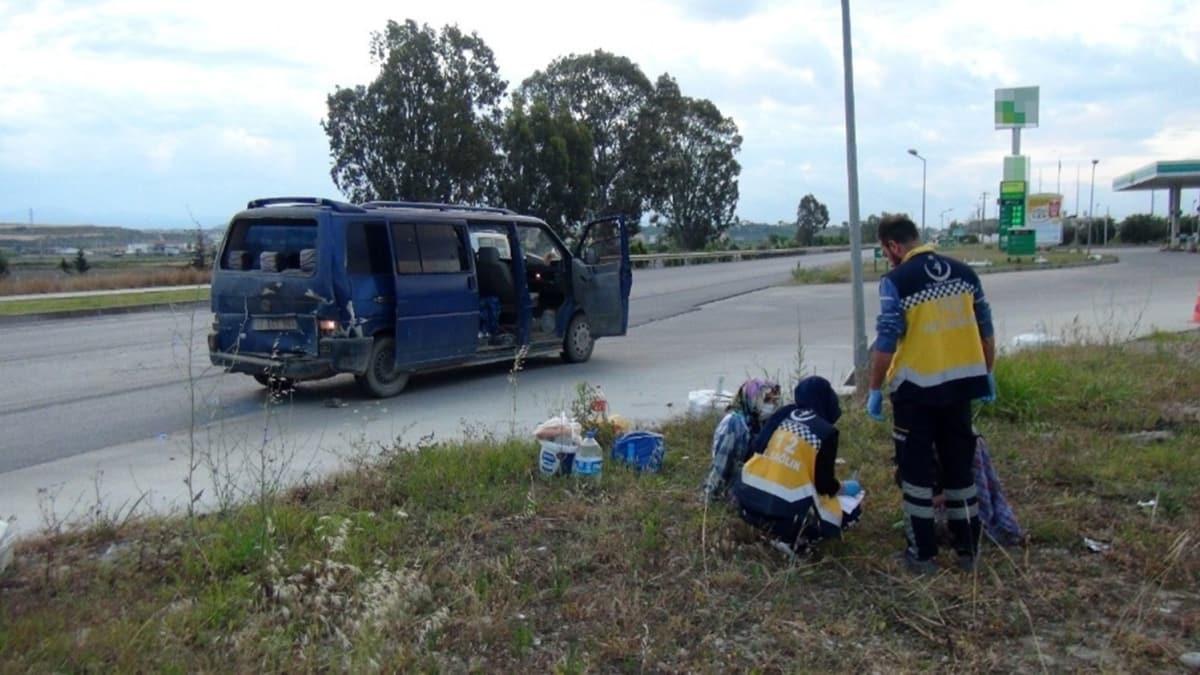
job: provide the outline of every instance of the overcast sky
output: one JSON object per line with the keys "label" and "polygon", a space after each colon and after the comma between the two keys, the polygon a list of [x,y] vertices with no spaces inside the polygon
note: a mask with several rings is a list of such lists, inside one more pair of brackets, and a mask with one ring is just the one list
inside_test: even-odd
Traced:
{"label": "overcast sky", "polygon": [[[668,71],[688,95],[708,98],[735,119],[744,138],[738,216],[755,221],[793,220],[797,201],[809,191],[828,204],[834,223],[847,218],[840,3],[807,1],[639,0],[520,2],[465,0],[313,3],[210,0],[183,3],[164,0],[0,1],[0,222],[25,221],[31,207],[38,222],[186,227],[193,216],[206,225],[220,224],[251,198],[274,195],[339,196],[329,177],[328,145],[320,124],[333,86],[366,83],[375,76],[367,52],[370,32],[405,18],[477,32],[493,48],[503,77],[513,86],[558,56],[601,48],[630,57],[652,78]],[[1092,157],[1100,159],[1095,178],[1097,214],[1110,207],[1114,217],[1150,209],[1149,193],[1113,194],[1111,178],[1155,160],[1200,157],[1200,3],[1194,0],[1125,2],[1009,0],[1003,3],[858,0],[853,10],[862,214],[903,210],[920,217],[921,164],[905,152],[912,146],[928,158],[928,223],[970,215],[985,190],[995,194],[1011,136],[993,129],[992,105],[995,87],[1041,85],[1041,127],[1024,132],[1023,151],[1033,159],[1033,190],[1055,191],[1060,157],[1066,209],[1074,212],[1077,167],[1082,167],[1081,201],[1086,211]],[[1184,209],[1193,209],[1200,192],[1184,194]],[[1166,194],[1158,194],[1156,212],[1165,212]]]}

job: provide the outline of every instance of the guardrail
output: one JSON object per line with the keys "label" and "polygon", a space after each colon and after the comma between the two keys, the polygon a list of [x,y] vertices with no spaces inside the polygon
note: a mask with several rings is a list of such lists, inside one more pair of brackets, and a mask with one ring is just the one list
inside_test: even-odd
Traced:
{"label": "guardrail", "polygon": [[713,252],[690,252],[632,255],[631,260],[635,268],[655,268],[742,261],[755,259],[798,256],[822,253],[845,252],[851,251],[849,246],[818,247],[760,250],[717,251]]}

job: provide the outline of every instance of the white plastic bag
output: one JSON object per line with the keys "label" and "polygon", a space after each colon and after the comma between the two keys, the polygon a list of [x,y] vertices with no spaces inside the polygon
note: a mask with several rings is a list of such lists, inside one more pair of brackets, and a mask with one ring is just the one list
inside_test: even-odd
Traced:
{"label": "white plastic bag", "polygon": [[574,420],[564,411],[558,415],[547,420],[537,426],[534,431],[534,439],[541,441],[549,441],[561,443],[578,445],[582,440],[582,425]]}
{"label": "white plastic bag", "polygon": [[704,416],[716,412],[722,412],[732,403],[734,394],[727,391],[718,391],[710,389],[690,391],[688,397],[688,414],[695,416]]}
{"label": "white plastic bag", "polygon": [[13,529],[8,521],[0,520],[0,572],[2,572],[11,564],[13,557],[13,551],[15,543],[15,535]]}

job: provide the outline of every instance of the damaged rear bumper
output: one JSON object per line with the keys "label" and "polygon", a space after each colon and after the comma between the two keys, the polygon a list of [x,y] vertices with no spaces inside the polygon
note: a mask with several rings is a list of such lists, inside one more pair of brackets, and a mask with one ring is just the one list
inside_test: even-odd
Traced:
{"label": "damaged rear bumper", "polygon": [[342,373],[362,374],[366,371],[374,338],[322,338],[318,343],[318,355],[298,354],[263,354],[220,351],[217,347],[217,333],[209,333],[210,363],[231,372],[253,374],[268,374],[295,380],[321,379]]}

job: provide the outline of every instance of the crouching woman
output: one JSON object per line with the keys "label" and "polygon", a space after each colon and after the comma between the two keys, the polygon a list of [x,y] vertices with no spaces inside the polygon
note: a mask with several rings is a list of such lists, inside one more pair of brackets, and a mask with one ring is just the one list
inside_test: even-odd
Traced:
{"label": "crouching woman", "polygon": [[795,403],[781,409],[771,417],[751,443],[751,456],[734,480],[732,492],[742,518],[752,525],[768,532],[777,548],[797,553],[820,539],[838,536],[861,516],[861,495],[856,484],[848,483],[846,491],[834,475],[838,449],[838,431],[835,425],[841,414],[838,398],[827,380],[816,376],[803,379],[795,388]]}

